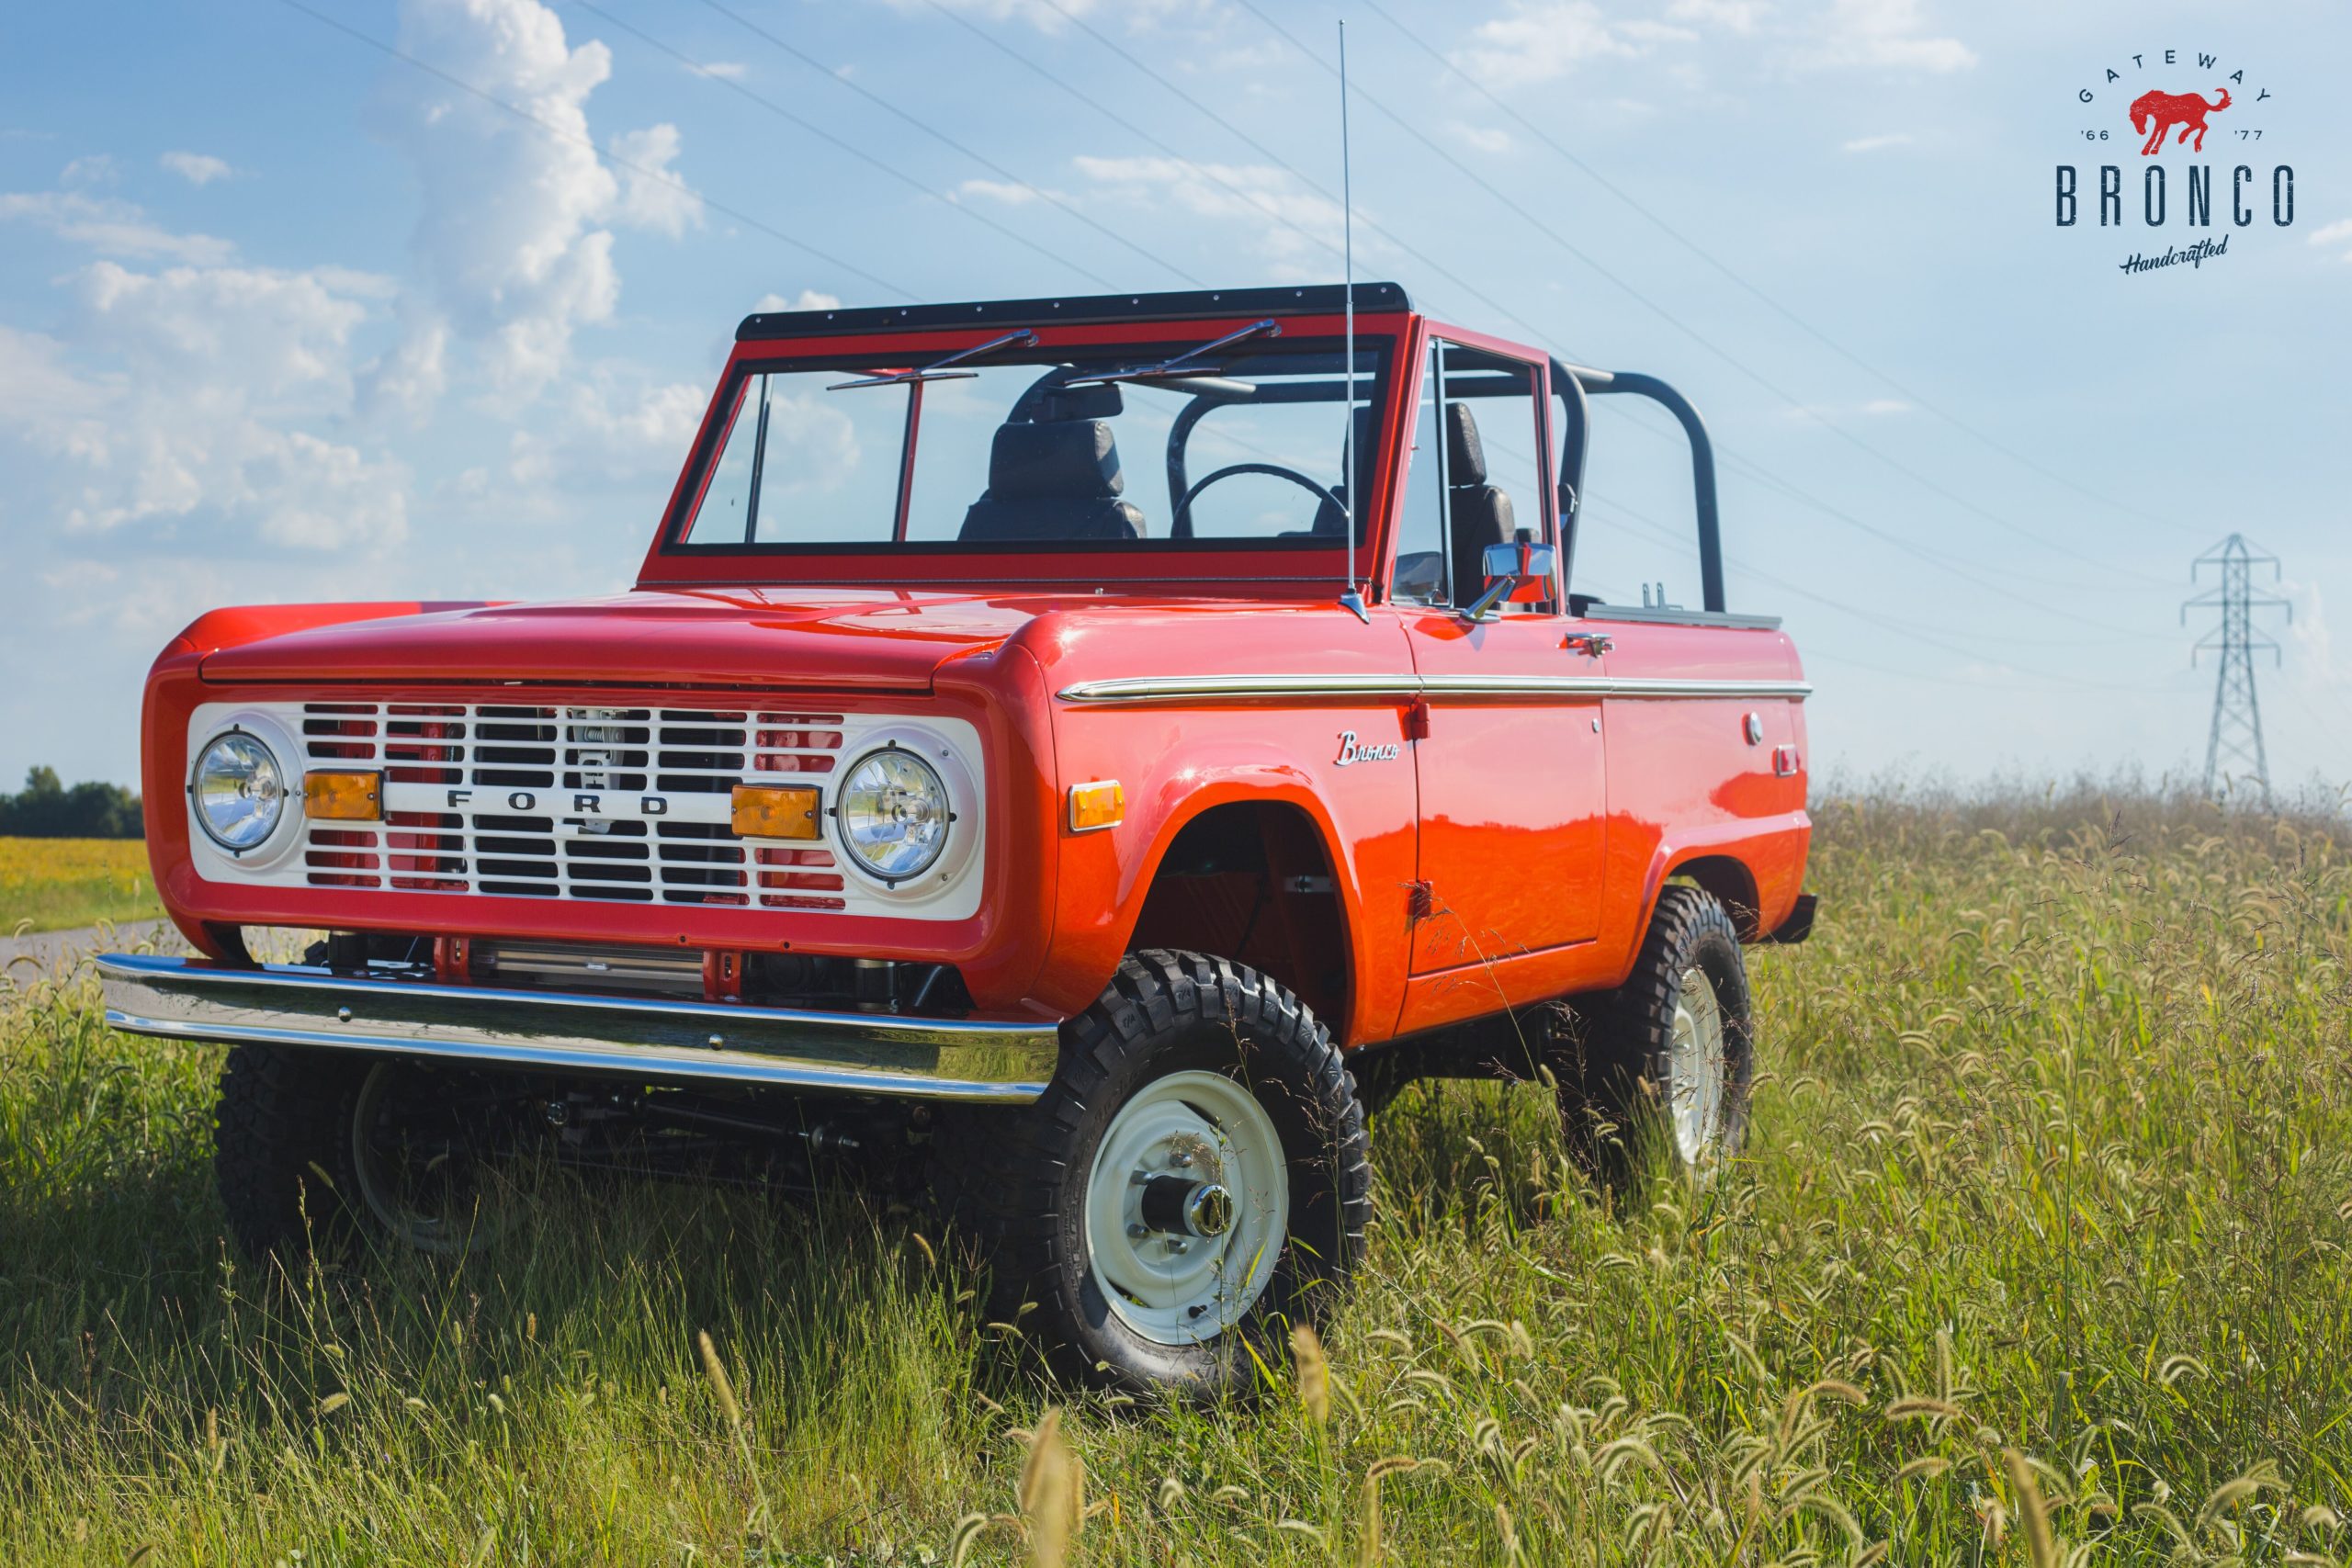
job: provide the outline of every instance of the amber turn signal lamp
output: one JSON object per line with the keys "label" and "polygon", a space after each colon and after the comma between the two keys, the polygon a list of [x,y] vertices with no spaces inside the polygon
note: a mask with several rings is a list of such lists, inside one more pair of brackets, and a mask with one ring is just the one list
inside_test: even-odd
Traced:
{"label": "amber turn signal lamp", "polygon": [[310,771],[304,775],[304,813],[312,820],[372,821],[381,819],[381,773],[374,771]]}
{"label": "amber turn signal lamp", "polygon": [[1118,780],[1109,780],[1073,784],[1069,791],[1069,818],[1071,832],[1085,832],[1116,826],[1124,819],[1124,790]]}
{"label": "amber turn signal lamp", "polygon": [[822,837],[819,811],[821,792],[816,787],[738,784],[731,793],[731,829],[739,838],[791,840],[814,840]]}

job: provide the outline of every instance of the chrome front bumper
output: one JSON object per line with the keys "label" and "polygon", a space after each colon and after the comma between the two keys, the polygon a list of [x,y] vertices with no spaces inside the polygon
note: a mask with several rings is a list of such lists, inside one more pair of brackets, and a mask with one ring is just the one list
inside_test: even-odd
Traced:
{"label": "chrome front bumper", "polygon": [[108,1026],[129,1032],[170,1038],[422,1055],[540,1070],[760,1084],[796,1089],[983,1102],[1027,1103],[1042,1095],[1057,1064],[1059,1038],[1054,1025],[910,1019],[888,1014],[834,1013],[542,991],[453,987],[393,976],[364,976],[290,964],[235,969],[195,960],[133,954],[97,957]]}

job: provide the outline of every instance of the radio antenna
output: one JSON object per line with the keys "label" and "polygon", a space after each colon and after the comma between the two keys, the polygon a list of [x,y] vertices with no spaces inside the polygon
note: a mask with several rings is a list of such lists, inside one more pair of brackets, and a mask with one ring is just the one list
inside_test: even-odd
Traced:
{"label": "radio antenna", "polygon": [[1347,582],[1339,603],[1368,626],[1371,620],[1359,587],[1356,568],[1357,512],[1361,502],[1361,467],[1354,451],[1357,426],[1355,389],[1356,370],[1352,269],[1352,210],[1345,21],[1338,21],[1338,38],[1342,166],[1345,426],[1342,445],[1345,502],[1341,509],[1347,541]]}

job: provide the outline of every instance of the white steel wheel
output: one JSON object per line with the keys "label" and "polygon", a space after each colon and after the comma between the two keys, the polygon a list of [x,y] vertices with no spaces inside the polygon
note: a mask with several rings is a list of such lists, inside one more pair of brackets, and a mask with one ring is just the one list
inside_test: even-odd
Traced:
{"label": "white steel wheel", "polygon": [[1668,1047],[1668,1119],[1682,1162],[1692,1167],[1707,1163],[1723,1153],[1727,1073],[1725,1024],[1718,995],[1702,964],[1691,964],[1679,976]]}
{"label": "white steel wheel", "polygon": [[1180,1347],[1211,1340],[1241,1321],[1266,1289],[1285,1242],[1290,1187],[1283,1146],[1272,1119],[1247,1086],[1217,1072],[1184,1069],[1145,1084],[1114,1112],[1091,1166],[1085,1197],[1085,1235],[1091,1277],[1112,1313],[1135,1334],[1158,1344]]}

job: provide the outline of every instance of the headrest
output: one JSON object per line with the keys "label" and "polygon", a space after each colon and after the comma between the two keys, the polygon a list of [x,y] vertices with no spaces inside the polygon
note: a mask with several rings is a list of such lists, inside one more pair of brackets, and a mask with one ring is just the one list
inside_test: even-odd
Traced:
{"label": "headrest", "polygon": [[1456,400],[1446,404],[1447,481],[1453,487],[1482,485],[1487,481],[1487,471],[1478,428],[1467,403]]}
{"label": "headrest", "polygon": [[1119,496],[1125,486],[1111,425],[1096,419],[1056,423],[1007,423],[997,429],[991,450],[989,492],[997,501],[1105,499]]}
{"label": "headrest", "polygon": [[1030,415],[1036,423],[1057,423],[1117,417],[1124,410],[1124,398],[1119,383],[1107,382],[1078,387],[1057,386],[1041,395]]}
{"label": "headrest", "polygon": [[1351,441],[1355,461],[1355,472],[1346,479],[1353,494],[1368,491],[1370,479],[1375,468],[1377,456],[1374,423],[1376,411],[1370,405],[1352,410],[1351,423]]}
{"label": "headrest", "polygon": [[1007,423],[1057,423],[1114,418],[1123,412],[1124,400],[1118,382],[1103,382],[1074,387],[1065,383],[1080,372],[1075,365],[1065,363],[1048,370],[1024,390],[1007,415]]}

